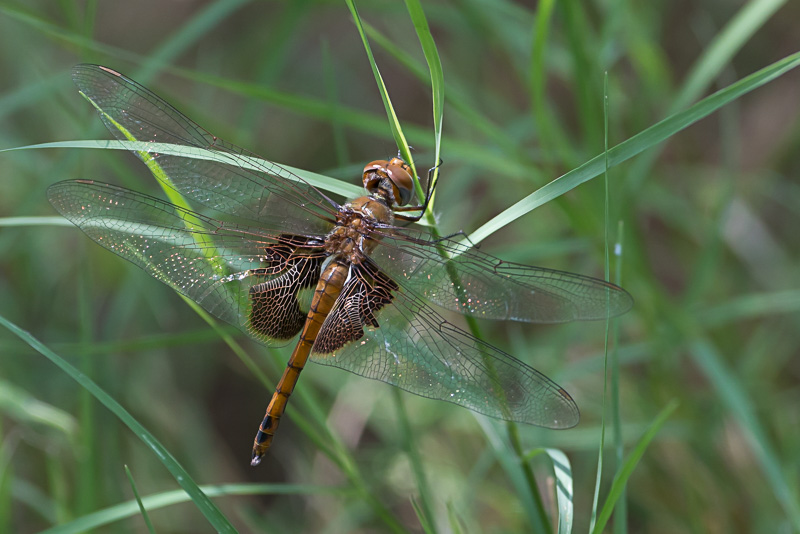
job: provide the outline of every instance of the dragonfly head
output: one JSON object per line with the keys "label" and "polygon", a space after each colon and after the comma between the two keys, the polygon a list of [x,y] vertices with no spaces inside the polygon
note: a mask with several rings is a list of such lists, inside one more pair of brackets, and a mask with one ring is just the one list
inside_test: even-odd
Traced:
{"label": "dragonfly head", "polygon": [[411,199],[413,187],[412,171],[409,165],[398,156],[388,161],[384,160],[377,160],[370,163],[363,170],[363,183],[365,188],[369,193],[379,195],[386,199],[390,205],[394,203],[400,206],[407,204]]}

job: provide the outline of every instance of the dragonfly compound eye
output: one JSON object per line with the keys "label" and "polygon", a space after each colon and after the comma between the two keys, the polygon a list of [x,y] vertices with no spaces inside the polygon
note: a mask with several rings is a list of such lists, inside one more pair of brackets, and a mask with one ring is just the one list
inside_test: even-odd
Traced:
{"label": "dragonfly compound eye", "polygon": [[386,170],[388,176],[392,183],[394,191],[395,199],[398,205],[406,205],[411,199],[413,187],[412,171],[409,165],[399,157],[395,157],[387,163]]}
{"label": "dragonfly compound eye", "polygon": [[388,193],[388,186],[391,185],[394,202],[398,205],[404,205],[408,203],[411,198],[413,185],[411,168],[401,159],[396,157],[389,161],[383,160],[378,160],[371,162],[364,168],[363,175],[363,182],[365,189],[371,193],[376,193],[382,189]]}

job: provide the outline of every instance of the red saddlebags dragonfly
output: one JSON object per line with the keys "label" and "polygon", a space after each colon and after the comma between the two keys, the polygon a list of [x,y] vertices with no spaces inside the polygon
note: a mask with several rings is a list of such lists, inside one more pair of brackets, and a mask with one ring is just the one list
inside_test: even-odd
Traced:
{"label": "red saddlebags dragonfly", "polygon": [[[257,465],[269,448],[287,402],[308,359],[388,383],[420,396],[448,401],[493,417],[551,428],[568,428],[578,423],[579,409],[566,391],[538,371],[448,322],[433,306],[479,318],[545,323],[600,319],[625,313],[632,305],[630,294],[615,285],[585,276],[502,261],[452,238],[438,238],[427,229],[407,224],[420,218],[425,206],[407,206],[412,196],[411,170],[400,158],[371,162],[362,173],[366,195],[340,205],[295,174],[211,135],[158,96],[120,73],[101,66],[78,65],[72,75],[81,93],[96,107],[108,128],[120,140],[152,143],[153,150],[134,151],[160,181],[204,212],[197,212],[127,189],[90,180],[64,181],[49,187],[48,198],[55,208],[97,243],[131,262],[259,342],[271,345],[300,336],[255,437],[251,463]],[[213,158],[183,157],[179,152],[200,149],[213,152]]]}

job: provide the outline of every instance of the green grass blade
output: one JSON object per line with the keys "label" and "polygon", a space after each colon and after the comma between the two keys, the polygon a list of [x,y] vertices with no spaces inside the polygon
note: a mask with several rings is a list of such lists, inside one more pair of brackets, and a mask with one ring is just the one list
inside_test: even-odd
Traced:
{"label": "green grass blade", "polygon": [[89,392],[139,437],[154,453],[192,500],[197,507],[218,532],[230,533],[237,532],[227,519],[194,482],[190,476],[166,448],[125,409],[89,378],[44,345],[27,332],[0,316],[0,323],[34,349],[48,359]]}
{"label": "green grass blade", "polygon": [[129,468],[126,464],[124,467],[126,475],[128,479],[138,507],[148,530],[151,534],[155,534],[155,530],[145,507],[141,499],[136,485]]}
{"label": "green grass blade", "polygon": [[[439,173],[438,163],[440,158],[444,103],[445,96],[444,91],[444,85],[443,70],[440,57],[423,10],[419,0],[406,0],[406,5],[413,23],[429,69],[431,82],[434,132],[434,163],[435,169],[430,179],[435,182]],[[424,193],[417,182],[419,199],[424,199]],[[432,210],[432,202],[428,207],[430,216]]]}
{"label": "green grass blade", "polygon": [[[432,95],[434,118],[436,163],[438,163],[442,127],[444,96],[444,85],[442,68],[440,59],[422,8],[416,0],[407,0],[406,4],[411,16],[426,58],[431,75]],[[523,464],[522,468],[527,486],[532,498],[534,506],[530,507],[530,515],[532,522],[540,528],[549,529],[549,523],[532,469],[527,464]],[[517,457],[521,459],[523,455],[521,443],[517,427],[512,421],[506,425],[511,443]],[[471,332],[477,339],[481,337],[477,324],[474,320],[468,318],[468,324]],[[429,205],[427,217],[430,224],[435,225],[435,219]],[[458,283],[456,274],[454,270],[450,275],[454,283]],[[438,176],[438,167],[430,178],[435,181]],[[419,183],[417,180],[418,195],[422,197]],[[492,366],[491,362],[486,362],[487,367],[491,370]],[[377,67],[373,66],[373,70],[377,73]],[[396,118],[393,113],[389,116]],[[380,87],[383,81],[379,80]],[[388,99],[387,94],[384,101]]]}
{"label": "green grass blade", "polygon": [[71,222],[61,217],[56,217],[44,216],[42,217],[8,217],[0,218],[0,227],[29,226],[74,226]]}
{"label": "green grass blade", "polygon": [[[188,158],[215,161],[223,163],[231,163],[215,151],[179,145],[133,141],[99,140],[81,140],[44,143],[0,150],[0,152],[19,150],[55,148],[105,149],[118,150],[124,150],[134,152],[157,152],[161,154],[172,155]],[[350,197],[359,195],[364,190],[360,187],[334,178],[304,170],[256,158],[241,156],[242,167],[251,170],[259,170],[274,164],[283,168],[298,176],[314,187],[339,195]]]}
{"label": "green grass blade", "polygon": [[549,448],[545,450],[552,462],[556,479],[556,494],[559,513],[558,524],[558,534],[571,534],[574,518],[573,495],[573,480],[570,462],[567,456],[560,450]]}
{"label": "green grass blade", "polygon": [[[591,511],[590,530],[594,528],[596,522],[603,468],[603,455],[605,447],[606,417],[606,409],[608,398],[608,378],[609,356],[608,348],[610,320],[607,316],[605,321],[603,367],[603,387],[600,432],[600,439],[598,445],[598,457],[594,491]],[[606,71],[604,78],[603,106],[604,112],[604,174],[604,270],[605,280],[608,280],[609,272],[608,233],[609,217],[609,200],[608,177],[609,162],[608,153],[608,75]]]}
{"label": "green grass blade", "polygon": [[539,448],[531,451],[525,455],[525,460],[529,460],[535,456],[543,453],[549,456],[554,472],[556,484],[556,500],[558,507],[558,525],[557,530],[558,534],[571,534],[574,521],[573,479],[570,461],[564,452],[560,450],[551,448]]}
{"label": "green grass blade", "polygon": [[[624,445],[623,424],[621,414],[620,378],[621,374],[619,352],[619,321],[614,321],[612,326],[611,377],[612,419],[613,439],[615,451],[616,467],[617,475],[624,465]],[[617,514],[614,524],[614,534],[623,534],[628,532],[628,518],[627,495],[624,488],[617,506]],[[614,283],[618,285],[622,283],[621,277],[624,228],[623,221],[618,222],[617,238],[614,248],[616,259],[615,263],[616,268]]]}
{"label": "green grass blade", "polygon": [[[438,160],[441,142],[444,90],[441,63],[421,5],[414,0],[409,0],[406,4],[425,55],[431,76],[435,137],[435,153]],[[410,150],[379,69],[373,55],[365,29],[353,0],[346,1],[360,35],[385,108],[393,136],[403,158],[412,168],[416,178],[415,183],[418,197],[424,196]],[[408,438],[405,444],[407,453],[411,460],[420,494],[421,503],[414,501],[414,507],[426,532],[434,532],[434,522],[430,497],[430,493],[420,458],[418,456],[412,440],[413,435],[398,392],[394,392],[401,422],[406,426],[404,433]]]}
{"label": "green grass blade", "polygon": [[[608,153],[608,166],[611,168],[660,143],[727,104],[779,77],[800,65],[800,51],[774,63],[734,83],[702,100],[684,111],[672,115],[610,149]],[[540,206],[603,173],[604,169],[605,154],[601,154],[547,184],[510,207],[483,225],[469,236],[471,243],[478,243],[493,233]]]}
{"label": "green grass blade", "polygon": [[[504,423],[508,434],[508,441],[504,441],[497,431],[497,427],[489,421],[487,417],[473,414],[477,421],[483,430],[495,458],[504,471],[515,489],[516,496],[527,517],[529,523],[528,530],[532,532],[551,532],[552,528],[545,509],[532,468],[529,461],[529,455],[523,452],[517,425],[510,422]],[[475,335],[471,327],[470,331]]]}

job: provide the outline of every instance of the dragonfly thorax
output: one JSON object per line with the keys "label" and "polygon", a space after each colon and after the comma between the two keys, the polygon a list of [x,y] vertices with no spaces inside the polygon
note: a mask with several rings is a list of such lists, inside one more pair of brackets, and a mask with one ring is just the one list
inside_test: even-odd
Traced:
{"label": "dragonfly thorax", "polygon": [[354,263],[360,263],[376,246],[378,237],[372,234],[377,224],[394,224],[394,214],[382,197],[374,195],[357,198],[341,206],[337,215],[336,225],[326,237],[325,242],[325,249],[328,254],[342,256]]}

